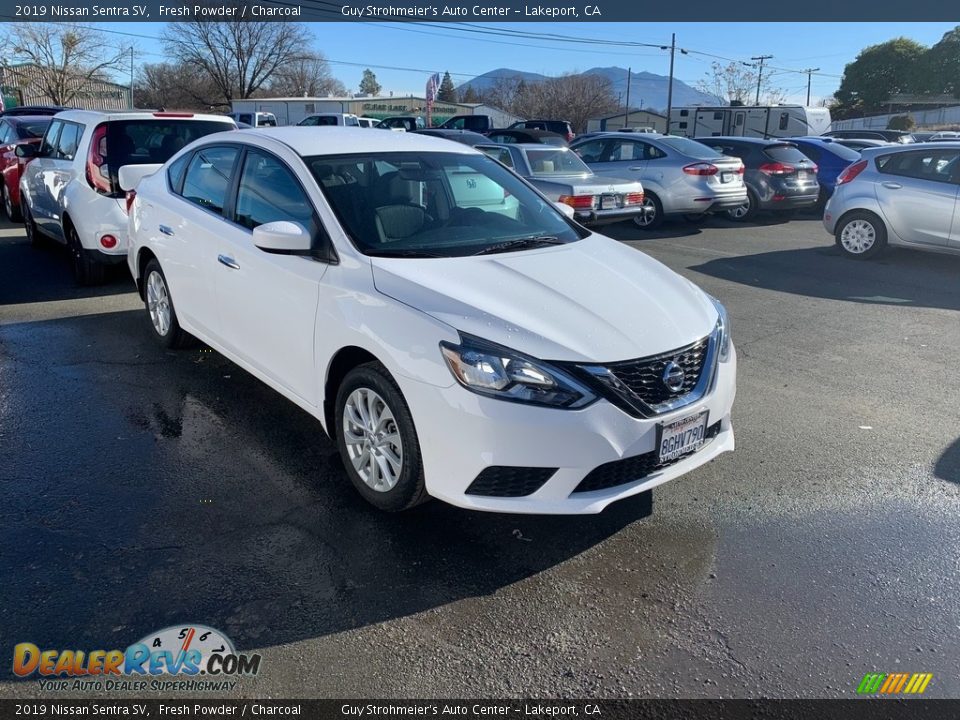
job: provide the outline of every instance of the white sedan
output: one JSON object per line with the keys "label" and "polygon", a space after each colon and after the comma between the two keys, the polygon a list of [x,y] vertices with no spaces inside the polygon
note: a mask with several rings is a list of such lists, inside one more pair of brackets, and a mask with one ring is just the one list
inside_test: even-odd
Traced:
{"label": "white sedan", "polygon": [[296,127],[212,135],[185,148],[151,176],[148,168],[121,169],[121,184],[131,192],[129,263],[158,341],[171,348],[195,335],[317,418],[337,444],[350,480],[363,497],[382,510],[405,510],[432,496],[456,505],[480,510],[533,513],[596,513],[613,501],[646,491],[735,448],[730,416],[735,390],[736,355],[724,306],[644,253],[584,229],[508,169],[471,147],[416,135],[333,128],[323,134]]}

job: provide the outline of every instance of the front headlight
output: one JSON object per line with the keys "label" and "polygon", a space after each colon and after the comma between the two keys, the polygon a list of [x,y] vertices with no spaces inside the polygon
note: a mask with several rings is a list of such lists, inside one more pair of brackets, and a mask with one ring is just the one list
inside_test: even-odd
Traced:
{"label": "front headlight", "polygon": [[718,300],[712,296],[708,295],[718,312],[719,318],[717,325],[719,345],[719,360],[723,362],[728,360],[730,356],[731,334],[731,324],[726,310],[723,304]]}
{"label": "front headlight", "polygon": [[567,409],[581,408],[596,400],[596,396],[575,380],[560,370],[540,361],[504,347],[461,333],[461,345],[440,342],[440,350],[449,369],[458,382],[472,392],[504,400]]}

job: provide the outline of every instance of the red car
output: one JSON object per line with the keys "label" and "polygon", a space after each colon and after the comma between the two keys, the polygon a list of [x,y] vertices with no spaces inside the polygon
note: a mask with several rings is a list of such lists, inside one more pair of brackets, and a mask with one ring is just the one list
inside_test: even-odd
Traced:
{"label": "red car", "polygon": [[0,193],[4,210],[10,220],[16,222],[21,221],[19,183],[22,170],[30,158],[17,157],[15,150],[18,145],[40,143],[45,132],[52,119],[52,116],[2,116],[0,120],[0,171],[2,178],[0,185]]}

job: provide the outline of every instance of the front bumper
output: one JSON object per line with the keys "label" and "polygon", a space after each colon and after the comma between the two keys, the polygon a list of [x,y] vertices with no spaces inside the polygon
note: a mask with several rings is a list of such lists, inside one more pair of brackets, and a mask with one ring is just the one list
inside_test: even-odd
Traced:
{"label": "front bumper", "polygon": [[[729,361],[719,364],[714,388],[698,402],[656,418],[634,418],[602,399],[581,410],[569,411],[518,404],[477,395],[456,384],[443,388],[401,378],[401,386],[416,421],[429,495],[457,506],[484,511],[539,514],[586,514],[599,512],[612,502],[640,493],[684,474],[735,448],[730,414],[735,395],[736,352],[732,346]],[[698,451],[648,475],[606,489],[588,492],[574,492],[586,476],[599,466],[651,452],[655,449],[658,425],[707,410],[709,427],[719,422],[719,433]],[[472,482],[486,469],[493,466],[513,468],[557,468],[538,490],[522,497],[496,497],[466,493]]]}

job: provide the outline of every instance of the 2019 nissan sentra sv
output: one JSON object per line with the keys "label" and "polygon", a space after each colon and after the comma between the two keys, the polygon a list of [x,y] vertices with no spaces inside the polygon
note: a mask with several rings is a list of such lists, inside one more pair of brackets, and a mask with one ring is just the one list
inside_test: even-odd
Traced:
{"label": "2019 nissan sentra sv", "polygon": [[161,167],[123,167],[121,184],[137,191],[131,199],[129,262],[158,340],[169,347],[195,335],[316,417],[338,445],[348,476],[364,498],[383,510],[407,509],[432,496],[456,505],[480,510],[540,513],[591,513],[681,475],[734,448],[730,414],[735,392],[736,356],[724,307],[688,281],[636,250],[586,230],[505,167],[463,144],[416,135],[333,128],[321,136],[307,128],[277,128],[255,133],[220,133],[193,143]]}

